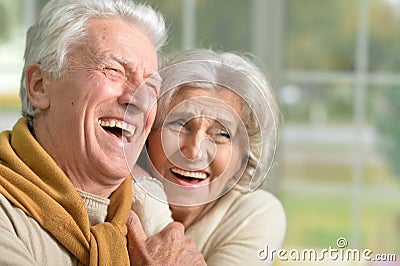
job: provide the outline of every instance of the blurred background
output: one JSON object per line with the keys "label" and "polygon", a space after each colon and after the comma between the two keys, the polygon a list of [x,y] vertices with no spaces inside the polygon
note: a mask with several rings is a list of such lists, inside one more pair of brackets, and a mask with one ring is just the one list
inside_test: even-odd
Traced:
{"label": "blurred background", "polygon": [[[191,47],[203,47],[252,53],[256,56],[277,92],[284,118],[278,150],[278,156],[265,187],[281,199],[287,214],[288,226],[284,249],[337,248],[336,240],[342,236],[348,240],[348,248],[370,249],[375,253],[395,254],[400,262],[400,0],[145,0],[163,13],[170,27],[170,39],[163,52],[168,53]],[[9,129],[20,116],[18,93],[26,30],[33,22],[46,0],[0,0],[0,130]],[[381,265],[376,263],[337,262],[325,261],[314,265]],[[277,261],[275,265],[311,265],[311,262]]]}

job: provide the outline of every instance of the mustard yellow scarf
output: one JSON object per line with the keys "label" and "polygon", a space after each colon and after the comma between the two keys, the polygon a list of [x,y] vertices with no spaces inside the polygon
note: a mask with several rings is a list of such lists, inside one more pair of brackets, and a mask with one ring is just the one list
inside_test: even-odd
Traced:
{"label": "mustard yellow scarf", "polygon": [[126,244],[126,237],[127,229],[125,224],[131,207],[132,190],[131,177],[127,178],[115,192],[111,195],[106,222],[92,227],[90,226],[86,208],[82,199],[64,173],[34,138],[28,129],[26,119],[21,118],[15,125],[12,131],[5,131],[0,134],[0,192],[9,200],[28,215],[35,219],[42,227],[48,231],[78,259],[81,265],[129,265],[129,259]]}

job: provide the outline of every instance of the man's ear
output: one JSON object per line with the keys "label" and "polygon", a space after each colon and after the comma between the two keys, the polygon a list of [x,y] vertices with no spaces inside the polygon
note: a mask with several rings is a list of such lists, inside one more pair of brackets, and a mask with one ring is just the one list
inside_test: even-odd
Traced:
{"label": "man's ear", "polygon": [[49,101],[47,89],[45,85],[45,81],[48,76],[46,72],[42,70],[39,64],[31,64],[26,70],[26,83],[27,93],[31,104],[40,110],[46,110],[50,105],[50,101]]}

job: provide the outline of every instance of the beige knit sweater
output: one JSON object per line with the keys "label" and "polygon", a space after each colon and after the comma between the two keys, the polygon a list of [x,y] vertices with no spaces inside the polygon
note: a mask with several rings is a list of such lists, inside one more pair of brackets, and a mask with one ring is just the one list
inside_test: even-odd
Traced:
{"label": "beige knit sweater", "polygon": [[[208,265],[268,265],[272,262],[258,260],[257,251],[265,246],[277,249],[281,246],[284,236],[286,224],[285,217],[281,203],[271,194],[264,191],[258,191],[251,193],[243,194],[236,190],[232,190],[220,199],[201,220],[186,230],[186,234],[194,239],[205,258]],[[4,196],[0,195],[0,265],[77,265],[77,260],[35,221],[10,203]],[[83,198],[87,207],[90,220],[92,224],[104,221],[109,200],[102,198],[84,192],[78,191]],[[158,223],[157,219],[154,224]]]}
{"label": "beige knit sweater", "polygon": [[280,249],[285,235],[286,223],[285,215],[281,203],[270,193],[262,190],[258,190],[252,193],[242,193],[236,190],[232,190],[218,200],[211,210],[196,223],[187,229],[186,235],[194,239],[206,260],[207,265],[271,265],[272,261],[262,261],[258,258],[257,251],[265,247],[265,245],[272,249]]}

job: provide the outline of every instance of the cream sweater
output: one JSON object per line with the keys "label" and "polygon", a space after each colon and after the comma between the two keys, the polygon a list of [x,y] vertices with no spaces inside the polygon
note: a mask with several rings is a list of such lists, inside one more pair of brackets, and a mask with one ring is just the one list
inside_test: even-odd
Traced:
{"label": "cream sweater", "polygon": [[[194,239],[209,265],[268,265],[267,261],[259,261],[257,251],[265,246],[278,249],[282,243],[285,231],[286,223],[283,209],[279,201],[270,193],[263,191],[258,191],[251,193],[243,194],[236,190],[232,190],[216,202],[202,219],[187,229],[185,234]],[[0,265],[77,265],[77,260],[53,237],[39,225],[36,221],[29,217],[22,211],[11,204],[4,196],[0,194]],[[104,221],[109,200],[80,191],[78,191],[83,198],[86,205],[91,225]],[[153,227],[160,222],[155,220]]]}
{"label": "cream sweater", "polygon": [[284,211],[280,202],[270,193],[262,190],[258,190],[252,193],[242,193],[236,190],[232,190],[217,201],[213,207],[196,223],[187,229],[186,235],[194,239],[206,260],[207,265],[269,265],[273,263],[259,260],[257,251],[264,248],[266,244],[270,248],[280,249],[284,238],[286,226],[286,221]]}

